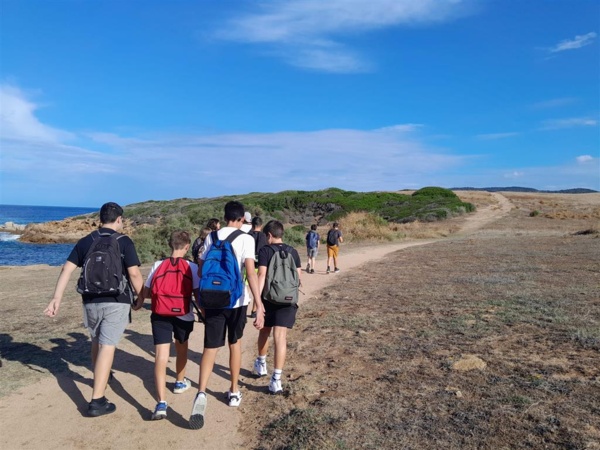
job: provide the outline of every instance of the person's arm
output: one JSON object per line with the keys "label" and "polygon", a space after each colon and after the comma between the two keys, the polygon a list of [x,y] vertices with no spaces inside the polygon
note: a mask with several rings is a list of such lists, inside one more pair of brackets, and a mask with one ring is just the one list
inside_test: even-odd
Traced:
{"label": "person's arm", "polygon": [[253,324],[255,328],[259,330],[264,327],[264,308],[260,294],[258,279],[255,269],[255,263],[254,258],[246,258],[244,261],[248,283],[256,306],[256,317]]}
{"label": "person's arm", "polygon": [[58,313],[61,302],[65,291],[70,279],[72,273],[77,269],[77,265],[67,260],[63,266],[56,285],[53,296],[50,302],[46,308],[44,312],[47,316],[51,317],[55,317]]}
{"label": "person's arm", "polygon": [[133,287],[136,294],[141,296],[143,287],[144,287],[143,282],[143,278],[138,265],[133,265],[135,266],[128,267],[127,270],[130,282]]}
{"label": "person's arm", "polygon": [[339,238],[338,236],[339,243],[343,243],[344,240],[341,232],[339,232]]}

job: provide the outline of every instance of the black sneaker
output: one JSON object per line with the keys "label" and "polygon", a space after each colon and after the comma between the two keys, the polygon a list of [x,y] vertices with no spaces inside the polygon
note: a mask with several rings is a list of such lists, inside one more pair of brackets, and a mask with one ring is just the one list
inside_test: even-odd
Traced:
{"label": "black sneaker", "polygon": [[311,269],[310,273],[313,274],[315,273],[315,270],[313,269]]}
{"label": "black sneaker", "polygon": [[106,397],[102,402],[94,401],[90,402],[88,408],[88,415],[91,417],[98,417],[104,415],[113,413],[116,409],[116,405],[107,401]]}

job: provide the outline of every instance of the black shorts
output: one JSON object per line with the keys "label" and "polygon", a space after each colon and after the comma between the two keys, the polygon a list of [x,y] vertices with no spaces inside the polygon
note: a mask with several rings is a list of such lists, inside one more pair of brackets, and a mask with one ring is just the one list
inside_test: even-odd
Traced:
{"label": "black shorts", "polygon": [[204,348],[218,348],[225,346],[225,338],[227,334],[228,344],[234,344],[243,337],[243,333],[247,319],[246,316],[247,310],[247,306],[230,309],[205,309],[205,316],[204,321],[205,327]]}
{"label": "black shorts", "polygon": [[187,341],[191,332],[193,331],[194,322],[182,320],[176,317],[163,316],[153,313],[152,312],[151,317],[152,332],[155,345],[170,343],[173,341],[173,337],[182,344]]}
{"label": "black shorts", "polygon": [[274,304],[267,301],[262,301],[265,309],[265,318],[264,327],[275,327],[273,326],[285,327],[291,329],[295,323],[296,313],[298,306],[296,305],[290,305],[292,306]]}

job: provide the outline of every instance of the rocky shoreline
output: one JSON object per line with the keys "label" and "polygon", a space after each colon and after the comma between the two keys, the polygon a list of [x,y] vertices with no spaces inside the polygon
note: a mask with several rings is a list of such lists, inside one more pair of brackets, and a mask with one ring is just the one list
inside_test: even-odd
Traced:
{"label": "rocky shoreline", "polygon": [[[33,223],[25,225],[21,225],[8,222],[0,226],[0,231],[16,234],[20,234],[19,242],[43,244],[74,243],[84,236],[97,229],[100,225],[97,219],[86,218],[82,219],[68,218],[60,221],[53,221],[42,223]],[[126,220],[123,233],[130,234],[133,228],[130,222]]]}

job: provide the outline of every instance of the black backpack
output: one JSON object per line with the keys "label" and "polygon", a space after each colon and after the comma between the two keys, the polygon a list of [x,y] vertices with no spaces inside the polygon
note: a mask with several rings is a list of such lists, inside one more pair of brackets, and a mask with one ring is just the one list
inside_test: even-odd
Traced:
{"label": "black backpack", "polygon": [[339,231],[335,229],[331,229],[328,233],[327,238],[327,244],[330,246],[334,246],[338,245]]}
{"label": "black backpack", "polygon": [[117,296],[124,293],[127,288],[128,282],[123,273],[123,256],[120,249],[118,240],[124,236],[119,233],[101,233],[97,231],[91,234],[93,241],[85,257],[80,277],[77,286],[77,291],[81,294],[95,296]]}

